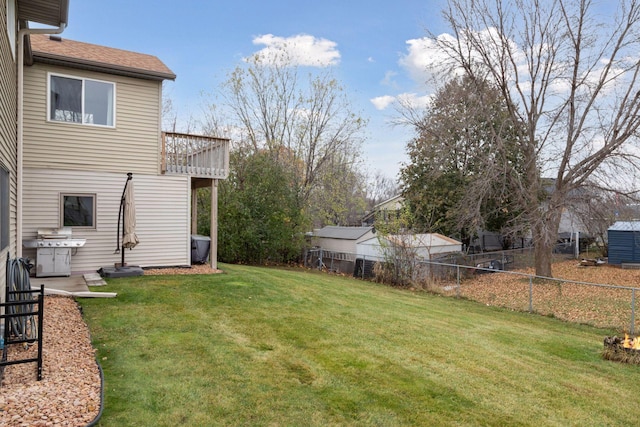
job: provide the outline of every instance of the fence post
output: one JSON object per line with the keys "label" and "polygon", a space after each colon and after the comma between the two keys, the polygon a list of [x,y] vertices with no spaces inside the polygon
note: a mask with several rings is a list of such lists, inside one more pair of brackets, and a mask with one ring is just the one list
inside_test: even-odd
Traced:
{"label": "fence post", "polygon": [[323,260],[323,249],[321,248],[319,254],[318,270],[322,270]]}
{"label": "fence post", "polygon": [[533,294],[532,296],[533,290],[533,279],[532,281],[533,276],[530,275],[529,278],[529,312],[533,312]]}
{"label": "fence post", "polygon": [[636,333],[634,331],[635,327],[635,292],[636,288],[632,288],[631,310],[631,317],[630,334],[633,335]]}
{"label": "fence post", "polygon": [[460,298],[460,267],[461,266],[457,265],[457,281],[456,294],[456,298]]}
{"label": "fence post", "polygon": [[44,291],[45,285],[41,283],[38,304],[38,324],[37,326],[38,334],[37,361],[37,380],[40,381],[42,380],[43,368],[43,326],[44,304]]}

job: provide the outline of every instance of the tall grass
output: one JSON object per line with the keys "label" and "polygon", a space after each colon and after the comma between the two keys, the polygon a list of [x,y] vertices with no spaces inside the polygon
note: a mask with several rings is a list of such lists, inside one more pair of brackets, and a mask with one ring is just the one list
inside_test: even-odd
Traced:
{"label": "tall grass", "polygon": [[635,424],[640,392],[640,367],[602,360],[602,339],[611,332],[538,316],[501,310],[467,301],[399,290],[356,280],[302,271],[224,265],[225,274],[206,276],[144,276],[110,281],[106,290],[119,292],[117,299],[86,299],[81,301],[105,375],[105,407],[100,426],[317,425],[427,425],[573,426]]}

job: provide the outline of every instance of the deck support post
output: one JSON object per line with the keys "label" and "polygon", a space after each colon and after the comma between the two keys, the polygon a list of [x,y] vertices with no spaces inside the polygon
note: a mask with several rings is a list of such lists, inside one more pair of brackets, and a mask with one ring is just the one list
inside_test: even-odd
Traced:
{"label": "deck support post", "polygon": [[210,261],[212,269],[217,269],[217,257],[218,235],[218,179],[211,179],[211,212],[210,219],[211,217],[210,230]]}

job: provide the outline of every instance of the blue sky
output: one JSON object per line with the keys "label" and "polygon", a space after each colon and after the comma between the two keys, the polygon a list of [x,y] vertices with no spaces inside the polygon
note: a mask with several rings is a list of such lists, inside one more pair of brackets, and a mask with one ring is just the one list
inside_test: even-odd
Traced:
{"label": "blue sky", "polygon": [[427,54],[421,50],[418,40],[426,36],[428,30],[438,34],[445,31],[440,11],[446,0],[326,0],[321,2],[236,0],[232,1],[186,1],[180,2],[161,0],[116,0],[108,2],[93,0],[71,0],[68,26],[61,37],[155,55],[177,74],[177,81],[167,84],[167,90],[180,118],[198,117],[205,99],[200,94],[215,91],[231,70],[241,63],[242,59],[283,40],[298,40],[300,48],[322,61],[330,62],[335,76],[342,82],[356,110],[369,120],[363,151],[371,172],[379,170],[391,178],[396,178],[401,162],[406,161],[405,145],[410,136],[409,130],[392,126],[388,123],[395,114],[389,103],[399,95],[424,96],[426,92],[421,64]]}

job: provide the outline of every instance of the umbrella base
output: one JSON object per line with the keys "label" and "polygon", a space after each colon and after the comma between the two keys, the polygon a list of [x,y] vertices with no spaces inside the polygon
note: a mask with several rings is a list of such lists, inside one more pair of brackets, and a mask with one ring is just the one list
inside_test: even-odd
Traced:
{"label": "umbrella base", "polygon": [[138,276],[142,276],[144,273],[141,267],[137,266],[120,266],[116,267],[103,267],[98,270],[98,272],[102,277],[111,278],[116,278]]}

